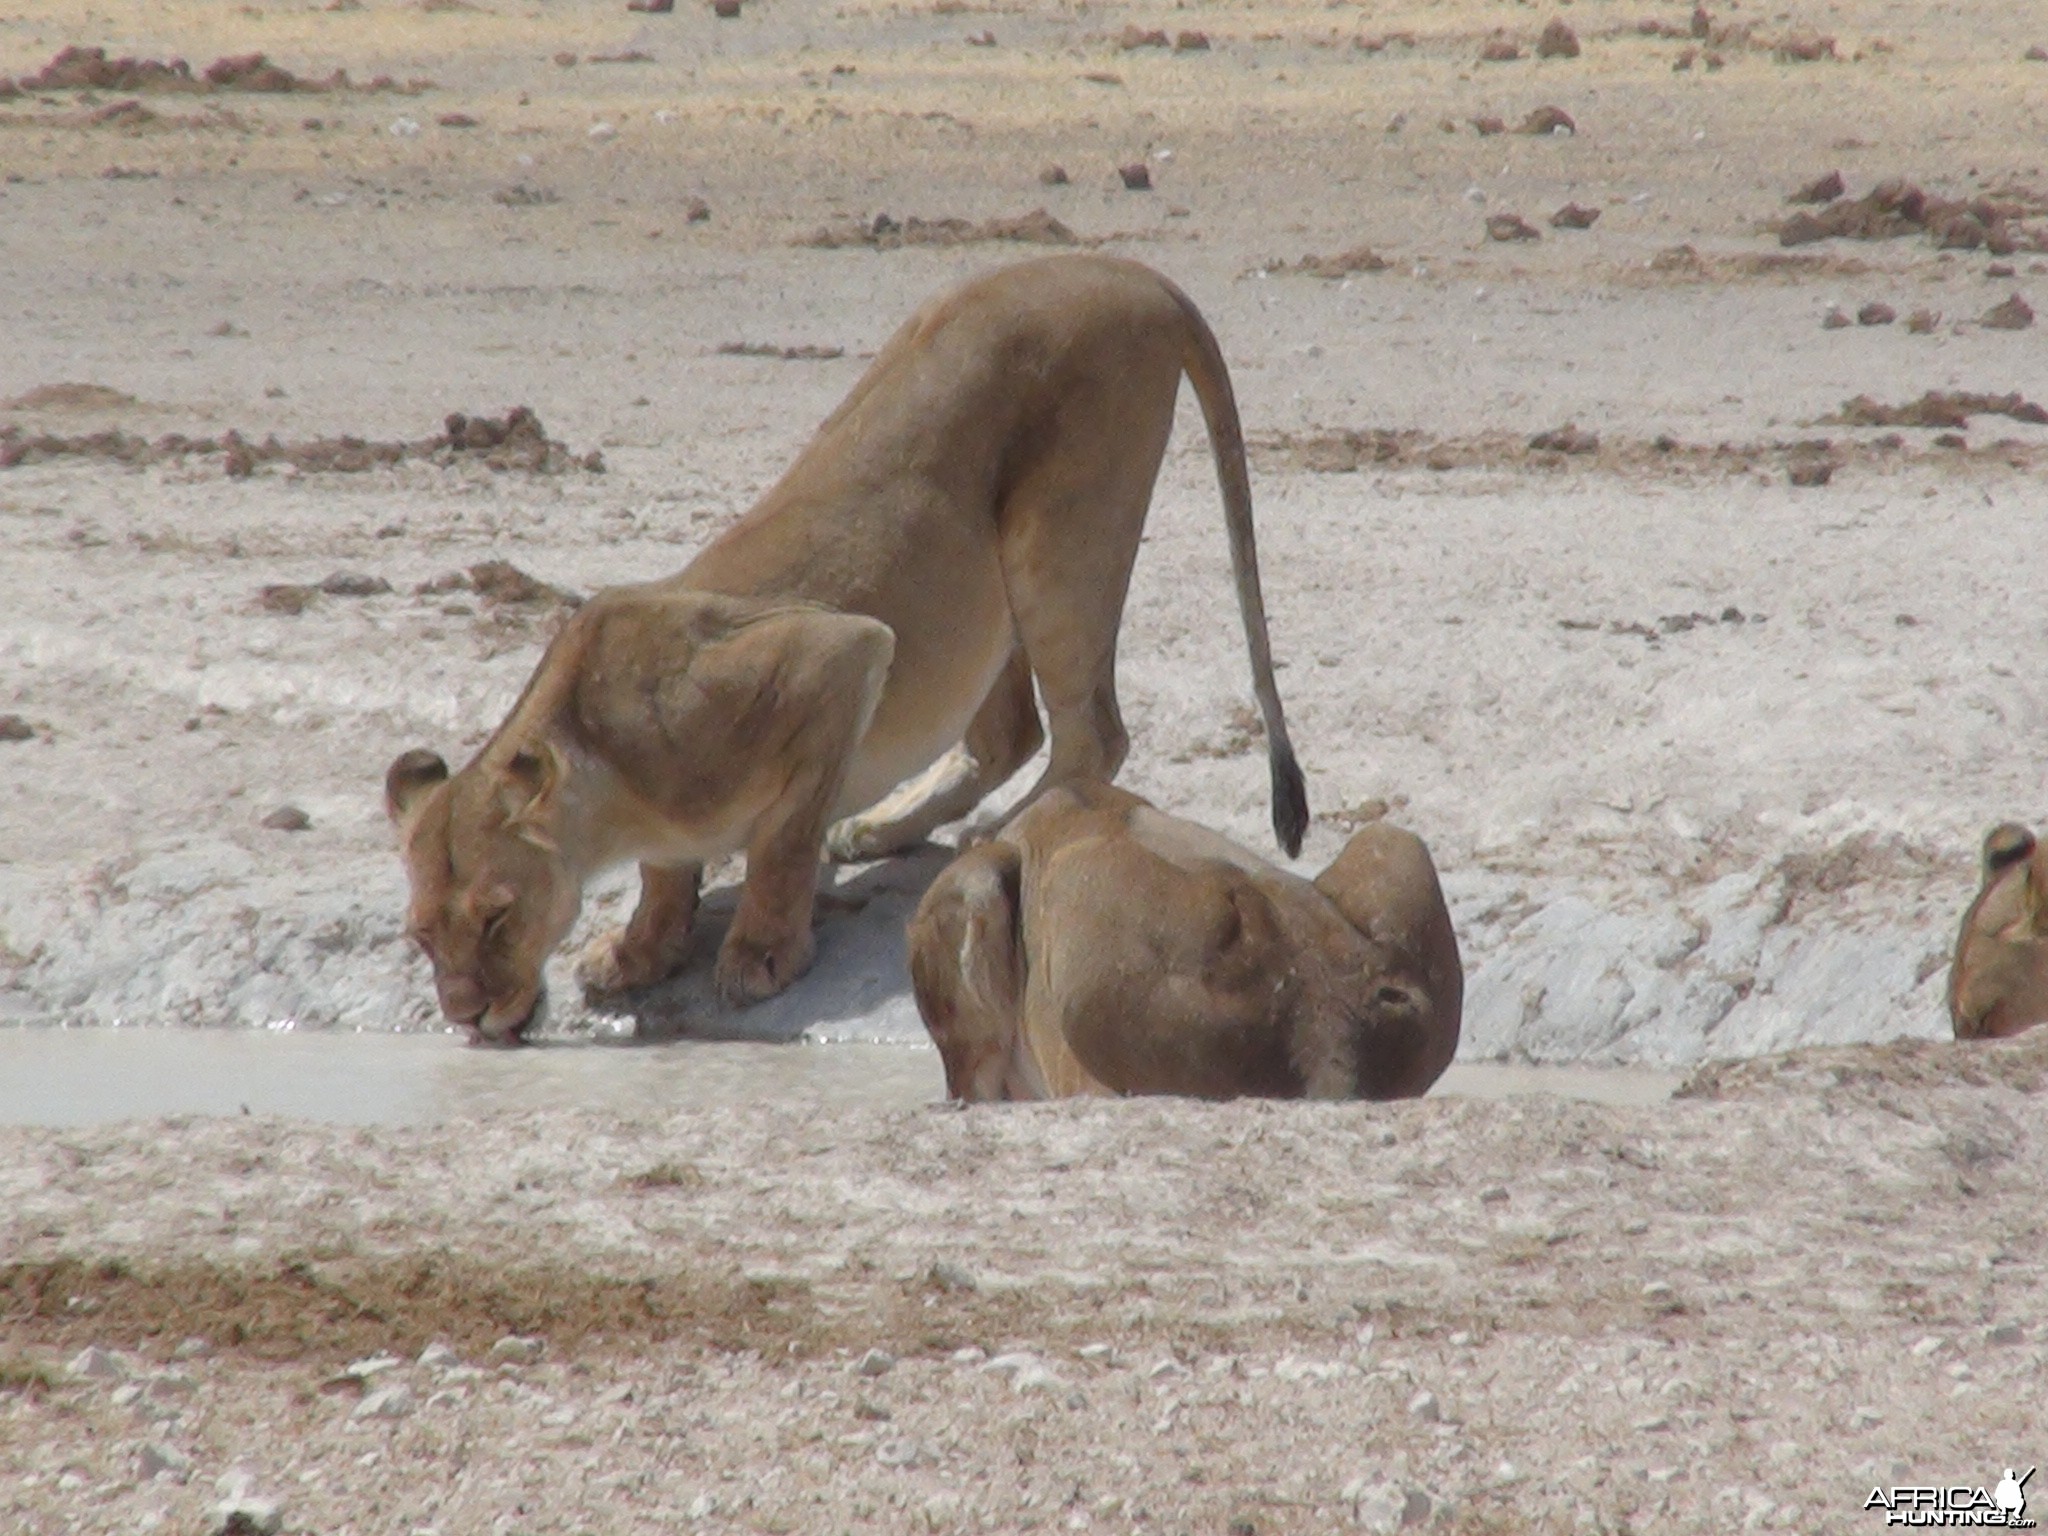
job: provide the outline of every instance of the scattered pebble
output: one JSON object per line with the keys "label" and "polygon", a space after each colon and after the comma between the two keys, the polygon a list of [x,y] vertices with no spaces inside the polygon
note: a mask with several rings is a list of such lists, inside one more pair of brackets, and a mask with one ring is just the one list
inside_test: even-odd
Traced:
{"label": "scattered pebble", "polygon": [[737,19],[741,14],[741,5],[740,0],[713,0],[712,7],[714,15],[720,19]]}
{"label": "scattered pebble", "polygon": [[1581,54],[1581,49],[1576,33],[1562,18],[1553,18],[1545,27],[1536,45],[1536,53],[1538,58],[1576,58]]}
{"label": "scattered pebble", "polygon": [[1483,45],[1478,60],[1483,63],[1497,63],[1517,61],[1523,57],[1520,47],[1504,35],[1496,34]]}
{"label": "scattered pebble", "polygon": [[1554,212],[1549,221],[1552,227],[1562,229],[1583,230],[1591,227],[1601,217],[1601,210],[1581,205],[1575,202],[1570,202]]}
{"label": "scattered pebble", "polygon": [[130,1373],[124,1362],[113,1353],[98,1346],[89,1346],[70,1359],[66,1368],[67,1374],[75,1378],[95,1380],[124,1380]]}
{"label": "scattered pebble", "polygon": [[507,1335],[494,1343],[490,1351],[490,1358],[495,1361],[522,1364],[532,1363],[540,1359],[545,1349],[545,1340],[533,1336]]}
{"label": "scattered pebble", "polygon": [[1838,306],[1831,305],[1825,313],[1821,322],[1822,328],[1830,330],[1845,328],[1852,324],[1850,317]]}
{"label": "scattered pebble", "polygon": [[608,121],[600,121],[591,125],[587,132],[587,136],[593,141],[602,142],[608,141],[616,137],[618,130],[616,126]]}
{"label": "scattered pebble", "polygon": [[1147,191],[1152,190],[1153,185],[1148,165],[1142,162],[1133,162],[1118,167],[1118,173],[1126,190],[1137,191]]}
{"label": "scattered pebble", "polygon": [[400,116],[389,125],[388,131],[393,137],[409,138],[418,136],[422,132],[421,125],[416,119],[406,116]]}
{"label": "scattered pebble", "polygon": [[360,598],[390,593],[393,589],[388,581],[380,577],[358,572],[336,572],[323,579],[318,585],[319,591],[330,596]]}
{"label": "scattered pebble", "polygon": [[34,739],[36,733],[34,728],[26,718],[16,713],[0,714],[0,743],[24,742]]}
{"label": "scattered pebble", "polygon": [[446,1342],[436,1341],[427,1345],[419,1355],[416,1364],[422,1368],[443,1370],[460,1366],[461,1360],[459,1354]]}
{"label": "scattered pebble", "polygon": [[1488,217],[1485,226],[1488,237],[1497,242],[1533,241],[1541,239],[1540,232],[1515,213],[1500,213]]}
{"label": "scattered pebble", "polygon": [[1892,324],[1897,319],[1897,311],[1891,306],[1877,300],[1860,306],[1856,316],[1859,325],[1868,326],[1880,326]]}
{"label": "scattered pebble", "polygon": [[879,1377],[889,1372],[897,1363],[895,1357],[886,1351],[878,1348],[870,1348],[860,1358],[856,1366],[857,1373],[864,1377]]}
{"label": "scattered pebble", "polygon": [[1065,168],[1058,164],[1050,164],[1040,171],[1038,178],[1041,184],[1049,186],[1070,184],[1070,177]]}
{"label": "scattered pebble", "polygon": [[1409,1400],[1406,1410],[1409,1416],[1424,1422],[1435,1423],[1442,1420],[1441,1406],[1435,1394],[1427,1390],[1420,1390]]}
{"label": "scattered pebble", "polygon": [[274,809],[261,818],[260,825],[266,829],[292,833],[301,832],[311,829],[312,823],[310,816],[301,808],[286,803]]}
{"label": "scattered pebble", "polygon": [[2014,293],[2007,300],[1988,311],[1980,317],[1979,324],[1988,329],[2009,330],[2022,330],[2030,327],[2034,323],[2035,312],[2021,295]]}
{"label": "scattered pebble", "polygon": [[169,1445],[159,1442],[151,1442],[144,1445],[138,1455],[138,1473],[145,1482],[165,1473],[182,1482],[192,1469],[190,1459]]}

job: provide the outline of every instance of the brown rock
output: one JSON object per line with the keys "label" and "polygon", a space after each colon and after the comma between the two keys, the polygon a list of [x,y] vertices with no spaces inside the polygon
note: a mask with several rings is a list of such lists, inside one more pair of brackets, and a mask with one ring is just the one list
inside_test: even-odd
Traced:
{"label": "brown rock", "polygon": [[1516,214],[1503,213],[1490,216],[1485,222],[1486,231],[1490,239],[1500,242],[1531,241],[1540,239],[1540,232]]}
{"label": "brown rock", "polygon": [[0,714],[0,743],[17,743],[34,739],[36,733],[32,725],[20,714]]}
{"label": "brown rock", "polygon": [[1530,112],[1515,131],[1520,134],[1532,136],[1549,136],[1561,131],[1568,136],[1576,133],[1576,125],[1574,119],[1560,108],[1552,105],[1545,105]]}
{"label": "brown rock", "polygon": [[1838,307],[1831,306],[1825,314],[1821,323],[1823,329],[1831,330],[1845,328],[1851,324],[1850,318]]}
{"label": "brown rock", "polygon": [[675,0],[628,0],[626,8],[629,12],[648,14],[668,14],[673,12]]}
{"label": "brown rock", "polygon": [[287,804],[273,809],[261,819],[260,825],[267,829],[293,833],[309,830],[312,825],[309,815],[298,807]]}
{"label": "brown rock", "polygon": [[1846,189],[1844,180],[1839,170],[1831,170],[1788,196],[1786,202],[1796,204],[1825,204],[1843,196]]}
{"label": "brown rock", "polygon": [[1680,51],[1676,57],[1671,67],[1673,72],[1689,72],[1698,57],[1698,48],[1688,46]]}
{"label": "brown rock", "polygon": [[1122,31],[1118,40],[1118,47],[1125,52],[1146,48],[1170,48],[1171,42],[1166,31],[1155,29],[1146,29],[1133,25],[1127,25]]}
{"label": "brown rock", "polygon": [[1518,45],[1506,37],[1497,35],[1485,43],[1480,52],[1479,61],[1486,63],[1513,62],[1522,58],[1522,53]]}
{"label": "brown rock", "polygon": [[1703,4],[1696,4],[1692,11],[1689,21],[1689,33],[1694,39],[1704,40],[1710,37],[1712,30],[1711,18]]}
{"label": "brown rock", "polygon": [[1553,228],[1579,230],[1590,228],[1600,218],[1601,210],[1569,202],[1550,216],[1549,222]]}
{"label": "brown rock", "polygon": [[2010,278],[2016,275],[2016,269],[2010,262],[1995,262],[1988,265],[1985,270],[1986,279],[1995,279]]}
{"label": "brown rock", "polygon": [[1182,30],[1176,34],[1173,46],[1175,53],[1199,51],[1208,51],[1211,47],[1211,41],[1205,32],[1198,30]]}
{"label": "brown rock", "polygon": [[720,19],[731,19],[738,18],[741,13],[741,5],[740,0],[713,0],[712,8],[714,15]]}
{"label": "brown rock", "polygon": [[1503,119],[1495,115],[1487,114],[1471,119],[1472,125],[1481,136],[1491,136],[1503,133],[1507,130]]}
{"label": "brown rock", "polygon": [[1914,311],[1907,319],[1906,326],[1910,334],[1928,334],[1935,330],[1941,319],[1941,313],[1923,308]]}
{"label": "brown rock", "polygon": [[334,572],[320,582],[318,588],[322,593],[332,596],[360,598],[385,594],[393,590],[390,583],[383,578],[360,572]]}
{"label": "brown rock", "polygon": [[2024,330],[2033,324],[2035,316],[2034,311],[2021,295],[2016,293],[1980,317],[1979,324],[1986,328],[2002,330]]}
{"label": "brown rock", "polygon": [[1065,168],[1058,164],[1051,164],[1042,169],[1038,178],[1042,184],[1049,186],[1070,184],[1070,177]]}
{"label": "brown rock", "polygon": [[1528,448],[1537,451],[1559,452],[1570,455],[1583,455],[1597,452],[1600,442],[1598,435],[1581,430],[1574,423],[1568,422],[1562,426],[1535,434],[1529,439]]}
{"label": "brown rock", "polygon": [[2035,62],[2048,62],[2048,48],[2041,45],[2033,45],[2028,48],[2023,55],[2023,60]]}
{"label": "brown rock", "polygon": [[467,129],[481,126],[480,120],[468,114],[460,112],[452,112],[440,115],[437,119],[438,126],[451,129]]}
{"label": "brown rock", "polygon": [[1792,35],[1781,40],[1773,51],[1774,58],[1781,62],[1816,62],[1825,59],[1838,59],[1834,37],[1810,33]]}
{"label": "brown rock", "polygon": [[553,61],[558,67],[567,68],[575,66],[578,62],[578,54],[567,50],[558,52],[553,55]]}
{"label": "brown rock", "polygon": [[985,29],[977,34],[970,34],[966,37],[966,41],[969,46],[992,48],[997,46],[997,40],[992,30]]}
{"label": "brown rock", "polygon": [[1830,459],[1807,459],[1793,462],[1788,468],[1788,480],[1791,485],[1799,487],[1818,487],[1827,485],[1831,479],[1835,466]]}
{"label": "brown rock", "polygon": [[318,594],[315,587],[299,584],[270,584],[260,588],[257,601],[264,611],[285,616],[296,616],[304,612],[313,602]]}
{"label": "brown rock", "polygon": [[1129,163],[1118,168],[1118,174],[1125,189],[1135,191],[1152,191],[1153,185],[1148,167],[1143,161]]}
{"label": "brown rock", "polygon": [[1553,18],[1545,27],[1538,41],[1536,51],[1538,58],[1577,58],[1581,52],[1580,44],[1573,29],[1561,18]]}
{"label": "brown rock", "polygon": [[1897,318],[1896,310],[1891,306],[1880,301],[1873,301],[1860,307],[1855,316],[1859,325],[1868,326],[1880,326],[1892,324]]}

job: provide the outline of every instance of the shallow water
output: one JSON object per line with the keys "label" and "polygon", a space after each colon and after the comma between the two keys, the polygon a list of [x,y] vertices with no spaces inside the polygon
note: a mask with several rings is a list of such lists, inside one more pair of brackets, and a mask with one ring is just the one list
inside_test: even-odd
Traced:
{"label": "shallow water", "polygon": [[[423,1124],[504,1112],[557,1108],[603,1108],[626,1114],[658,1115],[678,1108],[802,1097],[872,1107],[907,1107],[944,1097],[938,1055],[928,1045],[792,1044],[686,1041],[647,1045],[549,1042],[513,1052],[467,1048],[456,1037],[165,1029],[20,1029],[0,1030],[0,1125],[68,1126],[168,1115],[265,1114],[355,1124]],[[1605,1103],[1641,1105],[1668,1097],[1680,1076],[1634,1069],[1552,1068],[1454,1064],[1435,1092],[1493,1098],[1541,1092]]]}

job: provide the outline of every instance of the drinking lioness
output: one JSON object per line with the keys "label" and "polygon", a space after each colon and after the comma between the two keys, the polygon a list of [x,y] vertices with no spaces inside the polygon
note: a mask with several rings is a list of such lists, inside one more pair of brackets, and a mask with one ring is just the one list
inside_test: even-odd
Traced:
{"label": "drinking lioness", "polygon": [[2006,1037],[2048,1020],[2048,856],[2029,829],[2012,822],[1995,827],[1985,838],[1982,856],[1982,886],[1962,922],[1950,976],[1949,1007],[1957,1040]]}
{"label": "drinking lioness", "polygon": [[994,839],[962,854],[931,885],[909,927],[910,968],[920,1013],[942,1057],[950,1096],[967,1102],[1109,1093],[1388,1099],[1422,1095],[1451,1062],[1459,1037],[1463,982],[1457,943],[1432,861],[1419,837],[1379,821],[1364,827],[1313,883],[1285,872],[1204,827],[1164,814],[1136,795],[1102,784],[1069,784],[1049,791]]}

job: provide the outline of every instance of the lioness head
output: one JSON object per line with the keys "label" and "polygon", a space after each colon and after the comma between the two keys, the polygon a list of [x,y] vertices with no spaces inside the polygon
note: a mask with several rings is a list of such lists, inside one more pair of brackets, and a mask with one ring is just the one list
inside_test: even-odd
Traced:
{"label": "lioness head", "polygon": [[1963,920],[1950,976],[1949,1003],[1956,1039],[2007,1037],[2048,1020],[2048,858],[2028,828],[2008,822],[1993,829],[1985,838],[1982,856],[1982,887]]}
{"label": "lioness head", "polygon": [[471,1039],[515,1045],[544,1002],[543,963],[572,927],[580,906],[580,882],[565,863],[548,831],[550,803],[563,778],[563,764],[553,747],[517,751],[498,761],[490,753],[452,777],[441,756],[419,748],[399,756],[386,773],[386,809],[397,829],[410,887],[408,933],[432,962],[439,1004],[446,1018],[471,1030]]}

